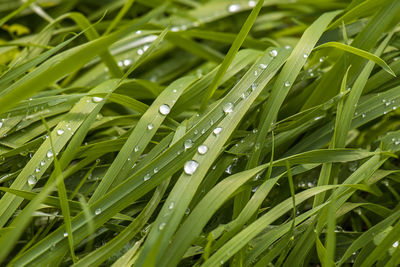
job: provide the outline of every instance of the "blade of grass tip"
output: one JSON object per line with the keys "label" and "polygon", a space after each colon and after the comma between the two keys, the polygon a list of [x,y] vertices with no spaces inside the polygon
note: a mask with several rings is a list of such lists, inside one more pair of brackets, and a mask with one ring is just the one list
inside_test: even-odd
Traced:
{"label": "blade of grass tip", "polygon": [[[340,11],[326,13],[321,16],[305,31],[300,40],[292,52],[275,82],[266,104],[266,108],[262,112],[254,148],[247,163],[247,168],[252,168],[258,164],[261,153],[261,148],[264,147],[265,140],[273,122],[275,120],[281,106],[295,80],[306,61],[309,54],[330,22]],[[243,208],[248,200],[251,192],[248,190],[236,196],[233,214],[233,218],[237,217],[237,216]],[[276,50],[270,50],[271,55],[276,55]]]}
{"label": "blade of grass tip", "polygon": [[238,34],[235,39],[232,45],[219,68],[211,84],[205,92],[204,97],[201,104],[201,110],[205,110],[207,106],[209,101],[213,95],[227,70],[237,52],[241,47],[257,17],[262,7],[264,0],[259,0],[257,4],[252,11]]}
{"label": "blade of grass tip", "polygon": [[[59,196],[60,204],[66,230],[66,234],[64,236],[67,234],[70,251],[73,262],[77,261],[74,250],[74,245],[72,232],[71,221],[70,207],[69,207],[67,194],[63,176],[61,166],[58,160],[57,155],[54,155],[54,173],[56,177],[60,177],[60,182],[57,183],[57,188]],[[55,151],[51,134],[50,130],[44,118],[41,119],[46,128],[49,138],[50,144],[52,151]],[[53,182],[50,179],[48,182],[49,183]]]}
{"label": "blade of grass tip", "polygon": [[394,72],[386,62],[379,57],[367,51],[341,43],[337,42],[329,42],[318,46],[313,50],[318,50],[324,48],[336,48],[353,54],[361,57],[365,58],[374,62],[387,72],[396,78],[396,74]]}
{"label": "blade of grass tip", "polygon": [[120,10],[117,15],[112,21],[107,28],[103,35],[106,35],[110,33],[119,23],[124,16],[126,14],[133,4],[135,0],[127,0],[124,5]]}

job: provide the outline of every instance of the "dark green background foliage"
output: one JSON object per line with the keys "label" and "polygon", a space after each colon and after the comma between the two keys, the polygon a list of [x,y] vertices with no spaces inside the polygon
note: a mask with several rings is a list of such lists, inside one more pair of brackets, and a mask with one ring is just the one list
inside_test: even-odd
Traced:
{"label": "dark green background foliage", "polygon": [[0,0],[0,266],[264,266],[398,266],[400,262],[400,165],[398,159],[400,148],[400,80],[395,76],[400,74],[400,1],[394,0],[124,0]]}

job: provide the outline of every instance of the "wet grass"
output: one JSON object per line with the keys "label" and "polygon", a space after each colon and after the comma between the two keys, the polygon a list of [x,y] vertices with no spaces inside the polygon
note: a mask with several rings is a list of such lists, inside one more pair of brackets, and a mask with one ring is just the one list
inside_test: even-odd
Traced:
{"label": "wet grass", "polygon": [[399,175],[400,129],[398,108],[400,102],[399,23],[400,2],[396,0],[247,1],[215,0],[62,1],[5,1],[0,2],[0,119],[0,263],[12,266],[316,266],[396,266],[400,264],[400,238]]}

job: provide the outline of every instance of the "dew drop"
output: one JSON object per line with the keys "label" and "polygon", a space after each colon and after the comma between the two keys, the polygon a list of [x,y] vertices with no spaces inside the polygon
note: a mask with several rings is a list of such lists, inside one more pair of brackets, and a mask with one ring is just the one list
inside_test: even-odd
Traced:
{"label": "dew drop", "polygon": [[277,50],[274,49],[270,51],[269,54],[271,57],[276,57],[278,54]]}
{"label": "dew drop", "polygon": [[170,202],[169,206],[168,207],[171,211],[174,207],[175,203],[174,202]]}
{"label": "dew drop", "polygon": [[149,130],[152,130],[154,127],[155,126],[151,123],[150,122],[147,126],[148,131]]}
{"label": "dew drop", "polygon": [[136,147],[135,145],[134,152],[138,152],[139,150],[139,146],[137,145]]}
{"label": "dew drop", "polygon": [[141,34],[143,32],[141,30],[137,30],[136,33],[137,34]]}
{"label": "dew drop", "polygon": [[223,130],[222,127],[217,127],[213,130],[213,134],[216,136],[218,136],[222,131]]}
{"label": "dew drop", "polygon": [[223,107],[223,110],[225,114],[228,114],[232,112],[233,111],[233,107],[234,107],[232,103],[230,102],[226,103]]}
{"label": "dew drop", "polygon": [[97,215],[101,214],[102,210],[99,208],[95,210],[95,215]]}
{"label": "dew drop", "polygon": [[246,97],[245,93],[242,93],[241,95],[241,99],[244,99],[242,100],[246,99]]}
{"label": "dew drop", "polygon": [[188,175],[193,175],[197,169],[199,165],[198,161],[190,160],[186,162],[184,166],[184,172]]}
{"label": "dew drop", "polygon": [[164,222],[160,223],[160,224],[158,228],[160,231],[163,230],[166,225],[166,224],[167,223]]}
{"label": "dew drop", "polygon": [[256,89],[256,85],[253,83],[251,86],[252,91],[254,91]]}
{"label": "dew drop", "polygon": [[126,59],[123,61],[123,65],[126,66],[128,66],[132,64],[132,60],[128,59]]}
{"label": "dew drop", "polygon": [[157,168],[158,167],[154,168],[153,172],[156,173],[158,173],[159,169]]}
{"label": "dew drop", "polygon": [[162,115],[166,115],[170,113],[170,107],[166,104],[164,104],[159,107],[159,111]]}
{"label": "dew drop", "polygon": [[61,136],[64,132],[64,130],[60,129],[57,130],[57,135]]}
{"label": "dew drop", "polygon": [[366,114],[364,113],[362,113],[362,118],[365,118],[366,116]]}
{"label": "dew drop", "polygon": [[399,244],[399,241],[395,241],[397,242],[394,242],[392,246],[395,248],[397,248]]}
{"label": "dew drop", "polygon": [[187,149],[191,148],[193,145],[193,141],[190,139],[189,139],[185,141],[184,144],[184,148]]}
{"label": "dew drop", "polygon": [[143,55],[144,52],[143,49],[138,49],[137,52],[138,55]]}
{"label": "dew drop", "polygon": [[241,7],[241,5],[239,4],[232,4],[228,6],[228,11],[231,12],[231,13],[240,11]]}
{"label": "dew drop", "polygon": [[254,71],[254,76],[257,76],[258,74],[257,70]]}
{"label": "dew drop", "polygon": [[288,50],[292,48],[291,47],[290,45],[286,45],[285,48],[286,49]]}
{"label": "dew drop", "polygon": [[173,93],[177,93],[177,90],[175,89],[173,89]]}
{"label": "dew drop", "polygon": [[144,177],[144,181],[148,181],[151,177],[150,173],[147,173]]}
{"label": "dew drop", "polygon": [[92,100],[94,103],[98,103],[104,100],[102,99],[104,98],[98,97],[93,97]]}
{"label": "dew drop", "polygon": [[204,145],[200,145],[198,148],[198,153],[202,155],[206,154],[208,150],[208,147],[207,146],[203,144]]}
{"label": "dew drop", "polygon": [[43,159],[40,163],[41,166],[44,166],[46,163]]}
{"label": "dew drop", "polygon": [[230,165],[226,168],[225,173],[230,174],[232,174],[232,170],[233,166],[231,165]]}
{"label": "dew drop", "polygon": [[304,55],[303,53],[303,58],[308,58],[309,55],[306,53]]}
{"label": "dew drop", "polygon": [[198,130],[195,130],[194,133],[196,136],[198,134]]}
{"label": "dew drop", "polygon": [[284,84],[285,87],[288,87],[292,84],[288,81],[286,81]]}
{"label": "dew drop", "polygon": [[188,208],[185,210],[185,214],[188,215],[190,212],[190,208]]}
{"label": "dew drop", "polygon": [[31,186],[35,185],[37,182],[37,180],[35,176],[33,175],[29,175],[28,180],[28,184]]}
{"label": "dew drop", "polygon": [[48,158],[52,158],[54,155],[53,151],[49,150],[46,155],[47,157]]}
{"label": "dew drop", "polygon": [[35,170],[36,173],[39,173],[40,172],[40,168],[38,166]]}
{"label": "dew drop", "polygon": [[262,70],[263,68],[263,70],[267,68],[267,65],[263,64],[261,64],[259,65]]}
{"label": "dew drop", "polygon": [[207,129],[202,129],[201,134],[205,134],[206,130]]}
{"label": "dew drop", "polygon": [[64,237],[67,237],[68,235],[67,231],[66,233],[65,231],[63,234]]}
{"label": "dew drop", "polygon": [[248,1],[248,6],[251,7],[255,7],[256,3],[257,2],[253,0],[249,0],[251,1]]}
{"label": "dew drop", "polygon": [[3,124],[4,123],[0,122],[0,128],[2,128]]}

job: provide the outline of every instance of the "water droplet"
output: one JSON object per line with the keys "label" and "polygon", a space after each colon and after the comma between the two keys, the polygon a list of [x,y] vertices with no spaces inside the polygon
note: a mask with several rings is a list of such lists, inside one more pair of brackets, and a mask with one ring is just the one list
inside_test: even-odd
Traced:
{"label": "water droplet", "polygon": [[37,182],[37,180],[35,176],[33,175],[29,175],[28,180],[28,184],[31,186],[35,185]]}
{"label": "water droplet", "polygon": [[315,117],[314,120],[315,121],[319,120],[323,118],[323,116],[317,116],[319,117]]}
{"label": "water droplet", "polygon": [[95,210],[95,215],[97,215],[101,214],[102,210],[99,208]]}
{"label": "water droplet", "polygon": [[253,83],[251,86],[252,91],[254,91],[256,89],[256,85]]}
{"label": "water droplet", "polygon": [[399,244],[399,241],[395,241],[397,242],[394,242],[392,246],[395,248],[397,248]]}
{"label": "water droplet", "polygon": [[256,3],[257,2],[253,0],[249,0],[251,1],[248,1],[248,6],[251,7],[255,7]]}
{"label": "water droplet", "polygon": [[104,100],[102,99],[104,98],[98,97],[93,97],[92,100],[94,103],[98,103]]}
{"label": "water droplet", "polygon": [[257,76],[258,74],[257,70],[254,71],[254,76]]}
{"label": "water droplet", "polygon": [[241,99],[243,99],[243,101],[246,97],[245,93],[242,93],[241,95]]}
{"label": "water droplet", "polygon": [[174,202],[170,202],[169,206],[168,207],[171,211],[174,207],[175,203]]}
{"label": "water droplet", "polygon": [[198,148],[198,153],[202,155],[206,154],[208,150],[208,147],[207,146],[203,144],[204,145],[200,145]]}
{"label": "water droplet", "polygon": [[151,177],[150,173],[147,173],[144,177],[144,181],[148,181]]}
{"label": "water droplet", "polygon": [[147,126],[148,131],[149,130],[152,130],[154,127],[155,126],[151,123],[150,122]]}
{"label": "water droplet", "polygon": [[178,91],[175,89],[173,89],[173,93],[176,93]]}
{"label": "water droplet", "polygon": [[271,57],[276,57],[278,54],[277,50],[274,49],[270,51],[269,54]]}
{"label": "water droplet", "polygon": [[170,113],[170,109],[169,105],[165,104],[164,104],[160,106],[159,111],[162,115],[166,115]]}
{"label": "water droplet", "polygon": [[57,135],[61,136],[64,132],[64,130],[60,129],[57,130]]}
{"label": "water droplet", "polygon": [[362,118],[365,118],[366,116],[366,114],[364,113],[362,113]]}
{"label": "water droplet", "polygon": [[144,52],[143,49],[138,49],[137,52],[138,55],[143,55]]}
{"label": "water droplet", "polygon": [[3,122],[0,122],[0,128],[2,128],[3,124]]}
{"label": "water droplet", "polygon": [[166,224],[167,223],[164,222],[160,223],[160,224],[158,228],[160,231],[163,230],[166,225]]}
{"label": "water droplet", "polygon": [[319,62],[322,63],[325,59],[324,55],[323,57],[321,57],[319,58]]}
{"label": "water droplet", "polygon": [[65,231],[63,234],[64,237],[67,237],[68,235],[67,231],[66,233]]}
{"label": "water droplet", "polygon": [[141,30],[137,30],[136,33],[137,34],[141,34],[143,32]]}
{"label": "water droplet", "polygon": [[262,70],[263,68],[263,70],[267,68],[267,65],[263,64],[261,64],[259,65]]}
{"label": "water droplet", "polygon": [[40,172],[40,168],[38,166],[35,170],[36,173],[39,173]]}
{"label": "water droplet", "polygon": [[290,81],[286,81],[284,84],[285,87],[289,87],[291,85]]}
{"label": "water droplet", "polygon": [[205,134],[206,130],[207,129],[202,129],[201,134]]}
{"label": "water droplet", "polygon": [[228,11],[231,12],[231,13],[240,11],[241,7],[241,5],[239,4],[232,4],[228,6]]}
{"label": "water droplet", "polygon": [[285,49],[289,50],[287,49],[291,49],[291,46],[290,45],[286,45],[285,48]]}
{"label": "water droplet", "polygon": [[232,174],[232,170],[233,166],[231,165],[230,165],[226,168],[225,173],[230,174]]}
{"label": "water droplet", "polygon": [[153,172],[156,173],[158,173],[159,169],[157,168],[158,167],[154,168]]}
{"label": "water droplet", "polygon": [[178,32],[179,31],[179,27],[174,26],[174,27],[171,28],[171,31],[174,32]]}
{"label": "water droplet", "polygon": [[198,130],[195,130],[194,133],[196,136],[198,134]]}
{"label": "water droplet", "polygon": [[188,175],[193,175],[197,169],[199,165],[198,161],[190,160],[186,162],[184,166],[184,172]]}
{"label": "water droplet", "polygon": [[304,55],[303,53],[303,58],[308,58],[309,55],[306,53]]}
{"label": "water droplet", "polygon": [[127,66],[131,65],[132,61],[133,60],[127,59],[126,58],[123,62],[124,67],[125,66]]}
{"label": "water droplet", "polygon": [[257,130],[256,128],[252,130],[253,135],[254,134],[258,132],[258,128]]}
{"label": "water droplet", "polygon": [[396,110],[398,108],[395,106],[391,108],[393,109],[391,110]]}
{"label": "water droplet", "polygon": [[233,111],[233,107],[234,107],[232,103],[230,102],[226,103],[223,107],[223,110],[225,114],[228,114],[232,112]]}
{"label": "water droplet", "polygon": [[139,150],[139,146],[137,145],[136,147],[135,145],[134,152],[138,152]]}
{"label": "water droplet", "polygon": [[41,166],[44,166],[46,163],[43,159],[40,163]]}
{"label": "water droplet", "polygon": [[189,139],[185,141],[184,144],[184,148],[187,149],[191,148],[193,145],[193,141]]}
{"label": "water droplet", "polygon": [[222,131],[222,127],[217,127],[213,130],[213,134],[216,136],[218,136]]}
{"label": "water droplet", "polygon": [[49,150],[46,155],[47,155],[47,158],[52,158],[54,155],[53,151]]}
{"label": "water droplet", "polygon": [[190,208],[188,208],[185,210],[185,214],[188,215],[190,212]]}

